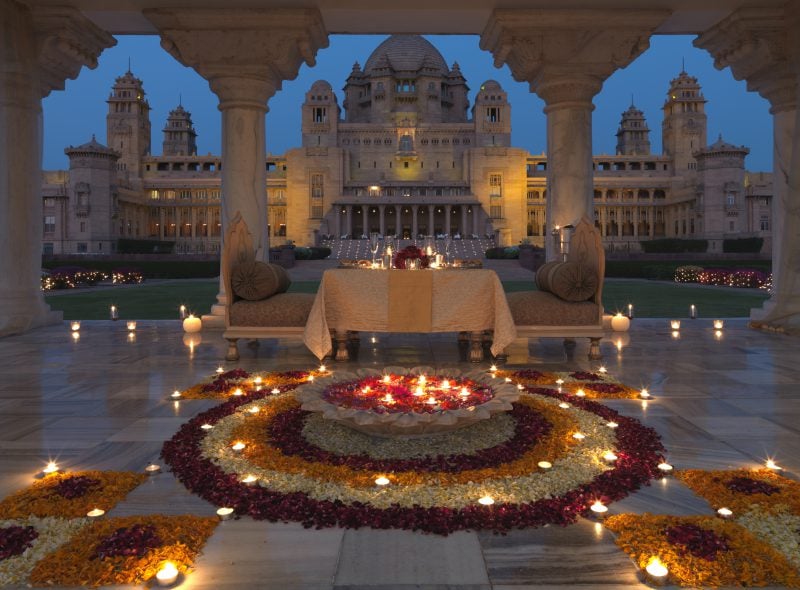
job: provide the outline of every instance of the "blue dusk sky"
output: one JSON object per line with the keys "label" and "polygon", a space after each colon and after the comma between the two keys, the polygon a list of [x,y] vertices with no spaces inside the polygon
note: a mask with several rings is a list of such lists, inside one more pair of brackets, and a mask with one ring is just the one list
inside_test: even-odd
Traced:
{"label": "blue dusk sky", "polygon": [[[692,46],[692,36],[656,36],[651,39],[651,48],[625,69],[620,70],[607,80],[601,93],[596,96],[593,120],[594,154],[614,154],[620,114],[633,102],[645,113],[650,130],[652,152],[661,153],[661,109],[671,80],[680,72],[683,59],[687,73],[698,78],[707,101],[708,142],[713,143],[721,132],[726,141],[751,148],[745,166],[752,171],[772,171],[772,123],[767,101],[746,90],[745,83],[735,81],[729,70],[717,71],[709,54]],[[198,135],[198,154],[220,154],[220,115],[215,97],[204,80],[191,69],[183,67],[161,48],[156,36],[119,36],[117,45],[101,54],[96,70],[83,69],[77,80],[67,82],[65,91],[53,92],[44,102],[44,169],[63,169],[69,166],[63,151],[66,146],[82,144],[96,134],[98,141],[105,142],[106,100],[115,79],[127,70],[130,57],[132,72],[142,80],[151,108],[152,154],[161,154],[162,130],[169,111],[180,102],[191,112]],[[302,66],[297,79],[286,82],[270,101],[266,127],[267,153],[280,154],[300,144],[300,106],[309,87],[318,79],[328,80],[336,91],[341,105],[343,98],[341,90],[355,60],[363,65],[374,48],[387,37],[332,35],[329,47],[318,51],[316,67]],[[470,88],[470,102],[483,81],[496,79],[507,92],[512,108],[512,144],[538,155],[546,150],[546,124],[542,101],[529,91],[527,84],[514,81],[507,67],[495,68],[490,54],[479,49],[477,36],[426,36],[440,51],[448,64],[458,62]]]}

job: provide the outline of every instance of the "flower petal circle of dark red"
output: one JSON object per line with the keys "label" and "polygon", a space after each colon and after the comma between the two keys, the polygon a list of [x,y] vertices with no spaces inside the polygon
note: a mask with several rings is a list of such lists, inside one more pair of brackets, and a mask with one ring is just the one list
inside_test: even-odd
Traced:
{"label": "flower petal circle of dark red", "polygon": [[780,488],[763,481],[746,477],[735,477],[727,482],[726,486],[732,491],[750,495],[755,494],[759,494],[772,495],[781,492]]}
{"label": "flower petal circle of dark red", "polygon": [[132,526],[120,528],[100,542],[95,548],[93,558],[101,559],[120,556],[140,556],[145,554],[150,550],[161,546],[163,542],[155,531],[155,527],[151,525],[136,524]]}
{"label": "flower petal circle of dark red", "polygon": [[23,554],[26,550],[32,546],[34,541],[38,538],[39,534],[33,526],[24,526],[12,525],[6,527],[0,528],[0,561]]}
{"label": "flower petal circle of dark red", "polygon": [[255,519],[277,522],[296,521],[308,528],[342,527],[346,528],[405,529],[445,535],[460,530],[488,530],[500,532],[549,524],[567,525],[575,522],[578,516],[590,514],[589,506],[598,499],[607,504],[623,498],[660,475],[657,465],[663,461],[665,451],[656,432],[632,418],[626,417],[599,403],[557,392],[548,388],[530,387],[527,391],[565,401],[576,407],[595,414],[604,420],[616,422],[618,460],[613,468],[562,495],[528,503],[499,503],[489,506],[477,505],[456,509],[445,507],[409,507],[393,506],[384,510],[367,504],[316,500],[301,492],[281,493],[262,487],[243,484],[235,473],[227,473],[201,454],[200,445],[205,433],[201,426],[206,423],[213,424],[234,412],[243,404],[271,395],[266,391],[255,392],[247,399],[232,399],[198,415],[183,426],[162,448],[162,457],[182,483],[190,490],[215,505],[232,507],[238,515],[247,515]]}
{"label": "flower petal circle of dark red", "polygon": [[94,488],[100,486],[100,481],[96,479],[85,476],[74,476],[62,480],[53,487],[53,493],[66,499],[70,500],[82,497]]}
{"label": "flower petal circle of dark red", "polygon": [[683,555],[690,553],[694,556],[710,561],[715,561],[718,552],[731,550],[726,537],[718,535],[713,530],[708,530],[693,524],[679,524],[665,528],[665,536],[669,542],[680,547]]}

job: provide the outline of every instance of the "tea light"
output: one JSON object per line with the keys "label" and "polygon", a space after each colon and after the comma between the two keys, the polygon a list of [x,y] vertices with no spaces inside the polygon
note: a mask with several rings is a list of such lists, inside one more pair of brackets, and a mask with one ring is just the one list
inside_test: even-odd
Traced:
{"label": "tea light", "polygon": [[692,319],[696,319],[697,317],[697,309],[695,305],[691,303],[690,308],[690,318]]}
{"label": "tea light", "polygon": [[260,411],[259,407],[255,406],[248,408],[248,412],[252,414],[256,414]]}
{"label": "tea light", "polygon": [[605,516],[608,511],[608,507],[598,500],[590,506],[590,508],[593,514],[596,518],[601,519]]}
{"label": "tea light", "polygon": [[326,372],[326,365],[322,364],[319,367],[318,371],[322,373]]}
{"label": "tea light", "polygon": [[187,309],[185,305],[180,305],[179,310],[179,319],[182,320],[186,319],[187,315]]}
{"label": "tea light", "polygon": [[45,475],[53,474],[54,473],[59,473],[60,469],[55,461],[50,461],[41,472]]}
{"label": "tea light", "polygon": [[194,333],[199,332],[202,328],[202,323],[201,319],[197,317],[190,313],[183,321],[183,328],[185,332],[190,333]]}
{"label": "tea light", "polygon": [[662,585],[665,581],[668,574],[668,569],[661,561],[658,557],[652,557],[649,561],[645,569],[646,574],[651,582],[657,585]]}
{"label": "tea light", "polygon": [[629,319],[633,319],[634,315],[633,314],[633,305],[634,304],[630,303],[627,305],[627,309],[628,311],[627,316]]}
{"label": "tea light", "polygon": [[505,380],[503,380],[507,383],[511,383],[512,381],[513,380],[509,377],[505,377]]}
{"label": "tea light", "polygon": [[307,380],[310,382],[313,382],[315,378],[314,375],[309,375]]}
{"label": "tea light", "polygon": [[670,326],[672,330],[679,330],[682,323],[678,320],[671,320],[670,322]]}
{"label": "tea light", "polygon": [[241,388],[237,388],[233,391],[233,395],[236,396],[242,396],[243,394],[243,392]]}
{"label": "tea light", "polygon": [[362,388],[362,393],[365,394],[369,394],[371,391],[371,387],[369,386],[364,386],[366,387]]}
{"label": "tea light", "polygon": [[601,366],[598,368],[598,372],[604,375],[607,373],[607,369],[605,366]]}
{"label": "tea light", "polygon": [[725,507],[720,507],[716,512],[719,517],[724,519],[728,519],[732,517],[733,513],[729,508]]}
{"label": "tea light", "polygon": [[629,330],[630,324],[630,319],[623,315],[623,314],[619,312],[612,317],[611,324],[612,329],[617,332],[624,332]]}
{"label": "tea light", "polygon": [[437,401],[434,397],[429,397],[426,402],[427,404],[432,405],[436,405]]}
{"label": "tea light", "polygon": [[242,481],[241,482],[248,485],[255,483],[258,479],[257,477],[251,474],[249,474],[240,480]]}
{"label": "tea light", "polygon": [[173,585],[176,581],[179,575],[179,571],[172,562],[166,562],[156,574],[156,578],[158,586],[163,587],[167,587]]}
{"label": "tea light", "polygon": [[463,398],[465,398],[469,397],[470,393],[468,389],[466,387],[462,387],[460,392],[460,396]]}
{"label": "tea light", "polygon": [[766,461],[765,466],[769,469],[775,471],[781,471],[783,468],[776,464],[774,460],[770,459]]}
{"label": "tea light", "polygon": [[235,442],[231,447],[232,450],[236,452],[240,452],[246,447],[245,443],[241,442]]}
{"label": "tea light", "polygon": [[723,320],[715,320],[714,319],[713,324],[714,329],[718,330],[722,330],[724,326],[724,324]]}
{"label": "tea light", "polygon": [[101,509],[97,508],[88,511],[87,513],[87,517],[94,519],[96,519],[104,515],[105,511]]}
{"label": "tea light", "polygon": [[520,383],[518,384],[517,385],[517,389],[519,390],[523,390],[526,388]]}
{"label": "tea light", "polygon": [[563,385],[564,381],[564,380],[560,378],[556,380],[556,384],[559,386]]}
{"label": "tea light", "polygon": [[219,375],[223,374],[225,372],[223,367],[221,366],[219,366],[216,370],[216,374]]}
{"label": "tea light", "polygon": [[715,330],[714,335],[716,340],[721,340],[723,335],[723,334],[722,330]]}
{"label": "tea light", "polygon": [[262,383],[262,377],[258,376],[254,378],[254,384],[259,385]]}
{"label": "tea light", "polygon": [[111,304],[110,309],[110,319],[116,321],[118,318],[118,310],[116,306]]}
{"label": "tea light", "polygon": [[667,474],[671,473],[674,469],[672,465],[665,462],[658,464],[658,468],[663,474]]}
{"label": "tea light", "polygon": [[680,338],[680,332],[677,330],[673,330],[671,333],[672,338],[677,340],[678,339]]}
{"label": "tea light", "polygon": [[395,403],[394,402],[392,395],[387,393],[383,399],[382,401],[385,403],[391,404]]}
{"label": "tea light", "polygon": [[561,402],[560,404],[559,402],[559,407],[563,409],[567,409],[571,407],[570,404],[569,404],[565,402]]}
{"label": "tea light", "polygon": [[234,512],[234,508],[225,507],[221,507],[215,512],[220,518],[222,520],[228,520]]}
{"label": "tea light", "polygon": [[497,372],[497,368],[496,365],[492,364],[490,368],[490,372],[494,372],[493,373]]}
{"label": "tea light", "polygon": [[443,380],[440,387],[444,390],[448,390],[450,389],[450,385],[449,380],[445,380],[447,379]]}
{"label": "tea light", "polygon": [[81,326],[80,321],[72,321],[70,325],[70,327],[73,332],[77,332],[79,331]]}
{"label": "tea light", "polygon": [[280,393],[280,389],[276,388],[273,388],[271,391],[272,394],[278,394]]}
{"label": "tea light", "polygon": [[213,425],[206,423],[202,425],[201,428],[202,429],[207,431],[208,430],[213,429]]}
{"label": "tea light", "polygon": [[585,397],[586,395],[585,391],[581,388],[577,390],[575,394],[578,397]]}
{"label": "tea light", "polygon": [[586,437],[587,436],[580,432],[577,432],[573,434],[572,437],[577,440],[582,440],[586,438]]}
{"label": "tea light", "polygon": [[495,503],[494,499],[490,496],[483,496],[485,497],[481,497],[478,501],[481,505],[488,506],[492,505]]}
{"label": "tea light", "polygon": [[610,421],[606,423],[606,426],[612,429],[614,429],[618,428],[619,424],[613,421]]}
{"label": "tea light", "polygon": [[645,399],[650,399],[651,395],[646,388],[643,388],[640,392],[639,394],[640,398]]}
{"label": "tea light", "polygon": [[606,452],[603,456],[603,460],[607,463],[612,464],[617,461],[618,457],[614,452],[610,451]]}
{"label": "tea light", "polygon": [[424,394],[423,388],[421,386],[417,386],[414,391],[413,395],[417,397],[423,396]]}
{"label": "tea light", "polygon": [[537,463],[537,464],[539,468],[547,470],[548,469],[552,468],[552,463],[547,461],[541,461]]}
{"label": "tea light", "polygon": [[376,485],[380,486],[384,486],[389,485],[390,481],[387,477],[383,476],[379,476],[381,477],[377,477],[374,481]]}
{"label": "tea light", "polygon": [[158,464],[152,464],[152,463],[145,467],[145,471],[147,475],[154,475],[160,472],[161,468]]}
{"label": "tea light", "polygon": [[180,391],[175,389],[171,395],[171,398],[176,399],[181,398],[182,395]]}
{"label": "tea light", "polygon": [[384,375],[382,380],[383,382],[383,383],[387,384],[391,382],[391,379],[389,375]]}
{"label": "tea light", "polygon": [[127,329],[130,333],[136,330],[137,324],[135,321],[128,321],[126,325],[127,325]]}

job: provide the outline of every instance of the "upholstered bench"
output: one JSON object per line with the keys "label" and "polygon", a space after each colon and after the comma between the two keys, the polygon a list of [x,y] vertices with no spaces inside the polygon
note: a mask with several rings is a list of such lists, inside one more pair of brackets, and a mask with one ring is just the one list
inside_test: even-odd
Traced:
{"label": "upholstered bench", "polygon": [[290,281],[285,269],[278,265],[255,261],[255,253],[252,243],[252,238],[243,219],[237,213],[225,237],[221,269],[227,297],[225,330],[223,336],[229,343],[225,360],[234,361],[239,359],[238,340],[243,338],[256,341],[260,338],[302,337],[303,333],[314,299],[314,294],[298,293],[287,293]]}
{"label": "upholstered bench", "polygon": [[569,251],[564,263],[548,263],[537,270],[536,281],[538,290],[507,293],[507,298],[517,330],[518,337],[536,338],[553,337],[563,337],[567,357],[571,359],[575,346],[575,337],[586,337],[590,338],[589,359],[594,360],[601,358],[599,343],[603,335],[603,309],[601,299],[605,266],[604,253],[599,232],[585,217],[576,226],[569,244]]}

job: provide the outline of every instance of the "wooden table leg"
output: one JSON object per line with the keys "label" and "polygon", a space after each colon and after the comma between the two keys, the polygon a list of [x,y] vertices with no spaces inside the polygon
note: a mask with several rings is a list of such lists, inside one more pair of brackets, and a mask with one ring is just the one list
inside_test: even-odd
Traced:
{"label": "wooden table leg", "polygon": [[483,340],[483,331],[470,332],[470,347],[469,360],[474,363],[483,361],[484,357],[482,342]]}
{"label": "wooden table leg", "polygon": [[350,358],[347,346],[348,342],[348,335],[347,331],[341,330],[335,330],[334,335],[336,346],[335,361],[348,361]]}

